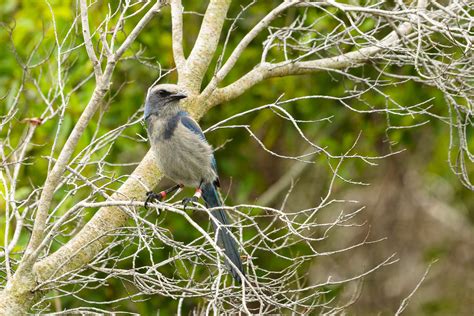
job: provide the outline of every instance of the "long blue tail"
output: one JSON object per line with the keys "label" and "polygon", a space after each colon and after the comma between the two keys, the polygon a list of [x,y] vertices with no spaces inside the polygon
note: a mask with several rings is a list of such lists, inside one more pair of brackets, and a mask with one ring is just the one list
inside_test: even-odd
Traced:
{"label": "long blue tail", "polygon": [[[234,264],[243,275],[244,272],[237,245],[235,241],[232,237],[228,227],[224,227],[222,226],[218,229],[216,223],[212,221],[215,230],[218,230],[218,242],[220,245],[224,247],[224,252],[226,256],[225,262],[235,280],[239,283],[241,283],[241,279],[236,270],[229,262],[230,261]],[[210,183],[202,184],[202,195],[207,207],[211,208],[224,205],[223,204],[214,184]],[[212,211],[212,214],[218,221],[224,225],[228,225],[229,223],[228,219],[224,210],[220,209]]]}

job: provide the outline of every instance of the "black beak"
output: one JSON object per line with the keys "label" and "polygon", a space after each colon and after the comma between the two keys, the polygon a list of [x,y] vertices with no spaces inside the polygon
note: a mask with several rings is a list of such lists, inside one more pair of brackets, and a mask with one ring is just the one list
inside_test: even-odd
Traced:
{"label": "black beak", "polygon": [[186,98],[187,96],[186,94],[179,92],[175,93],[170,96],[172,99],[178,100]]}

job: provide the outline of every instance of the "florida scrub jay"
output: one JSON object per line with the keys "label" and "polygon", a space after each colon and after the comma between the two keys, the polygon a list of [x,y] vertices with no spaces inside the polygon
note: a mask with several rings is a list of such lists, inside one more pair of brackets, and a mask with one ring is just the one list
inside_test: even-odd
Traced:
{"label": "florida scrub jay", "polygon": [[[194,196],[182,201],[186,204],[202,197],[207,207],[212,208],[224,205],[218,192],[219,182],[216,164],[212,149],[199,126],[180,105],[179,100],[188,97],[178,89],[178,85],[168,84],[162,84],[153,87],[149,90],[146,101],[144,116],[152,149],[155,155],[158,166],[165,176],[177,183],[177,185],[165,191],[158,193],[149,192],[146,204],[153,199],[161,200],[168,194],[183,186],[197,188]],[[235,280],[241,284],[241,278],[237,270],[243,275],[243,268],[236,242],[232,237],[228,227],[229,221],[223,209],[215,209],[211,214],[223,227],[212,221],[214,228],[217,232],[218,244],[224,248],[225,262]]]}

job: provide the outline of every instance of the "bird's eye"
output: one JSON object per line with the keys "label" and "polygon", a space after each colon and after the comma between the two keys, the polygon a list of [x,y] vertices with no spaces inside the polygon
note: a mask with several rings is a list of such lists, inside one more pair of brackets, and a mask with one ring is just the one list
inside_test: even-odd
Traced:
{"label": "bird's eye", "polygon": [[165,97],[170,95],[170,93],[168,91],[164,90],[159,90],[158,93],[161,97]]}

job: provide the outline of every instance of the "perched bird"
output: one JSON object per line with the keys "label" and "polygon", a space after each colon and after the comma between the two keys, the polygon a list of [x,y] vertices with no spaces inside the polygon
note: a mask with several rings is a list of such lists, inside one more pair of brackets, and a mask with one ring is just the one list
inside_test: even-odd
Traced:
{"label": "perched bird", "polygon": [[[177,185],[160,193],[148,192],[145,207],[152,200],[162,200],[168,194],[184,186],[196,188],[196,192],[192,198],[183,199],[183,205],[196,201],[202,196],[207,207],[212,208],[224,205],[218,192],[219,182],[216,164],[212,148],[208,143],[200,127],[180,105],[178,101],[188,96],[180,91],[177,85],[169,84],[162,84],[153,87],[149,90],[146,101],[144,115],[150,142],[159,168],[165,176],[177,183]],[[225,262],[235,280],[241,284],[241,279],[237,270],[244,274],[243,268],[236,242],[232,237],[228,227],[229,221],[223,209],[215,209],[211,213],[215,220],[211,222],[218,235],[218,244],[224,248]],[[219,222],[222,226],[216,224],[215,219]]]}

